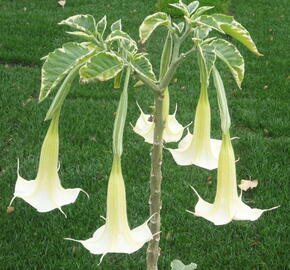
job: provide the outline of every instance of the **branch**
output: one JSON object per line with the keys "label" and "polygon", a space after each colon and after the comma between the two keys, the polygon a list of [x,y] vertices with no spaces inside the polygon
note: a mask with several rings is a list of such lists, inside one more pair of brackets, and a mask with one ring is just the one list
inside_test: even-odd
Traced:
{"label": "branch", "polygon": [[160,93],[161,91],[160,87],[153,81],[150,79],[144,76],[139,73],[136,72],[136,75],[139,80],[140,80],[146,85],[154,92]]}

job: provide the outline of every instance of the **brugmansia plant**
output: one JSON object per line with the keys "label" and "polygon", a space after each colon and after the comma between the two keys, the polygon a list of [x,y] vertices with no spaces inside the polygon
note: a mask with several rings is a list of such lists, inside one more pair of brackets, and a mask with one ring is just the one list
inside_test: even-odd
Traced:
{"label": "brugmansia plant", "polygon": [[[61,187],[57,173],[58,153],[58,120],[62,105],[75,78],[79,77],[80,82],[85,83],[114,80],[114,87],[118,88],[124,84],[115,120],[113,136],[113,163],[108,183],[107,200],[107,213],[104,225],[99,228],[89,240],[73,240],[79,242],[93,254],[102,254],[102,258],[106,253],[131,253],[139,249],[148,241],[147,256],[147,270],[158,270],[159,246],[161,226],[160,210],[161,206],[162,154],[165,142],[179,142],[185,128],[176,119],[176,112],[169,114],[170,89],[169,85],[177,69],[185,59],[196,55],[199,68],[200,82],[200,94],[195,113],[193,132],[186,135],[180,142],[177,149],[168,149],[178,165],[196,165],[210,170],[218,168],[218,181],[215,202],[210,204],[199,198],[194,214],[205,218],[217,225],[225,224],[234,219],[256,220],[265,210],[250,208],[242,202],[241,197],[237,195],[235,160],[229,131],[230,120],[223,83],[215,64],[219,60],[230,70],[239,88],[244,78],[244,59],[236,47],[221,36],[228,35],[240,42],[256,55],[260,55],[248,31],[231,16],[220,14],[206,15],[207,11],[214,7],[208,6],[199,7],[199,1],[194,1],[187,5],[180,1],[172,6],[183,13],[183,22],[175,23],[167,13],[158,12],[145,18],[139,29],[140,42],[144,44],[158,27],[163,27],[167,33],[161,55],[159,73],[157,77],[146,53],[140,52],[136,42],[122,28],[121,20],[115,21],[108,30],[106,15],[98,22],[90,15],[78,15],[70,17],[59,23],[72,29],[69,34],[82,38],[84,42],[70,42],[44,57],[39,100],[44,100],[54,88],[59,88],[47,113],[46,120],[52,120],[43,145],[40,159],[39,172],[35,181],[26,181],[19,176],[16,185],[14,197],[21,197],[40,211],[49,211],[74,201],[81,189],[65,190]],[[125,189],[121,166],[121,157],[123,149],[123,133],[126,122],[128,85],[132,74],[138,79],[137,85],[143,84],[152,91],[154,98],[153,115],[145,114],[139,106],[141,114],[132,130],[143,137],[146,142],[152,144],[150,182],[150,218],[142,225],[132,230],[128,225]],[[222,140],[211,139],[211,117],[208,86],[212,77],[217,91],[221,120]],[[196,269],[196,264],[185,265],[176,259],[171,265],[172,269]],[[186,41],[192,45],[188,51],[181,51],[182,46]],[[211,34],[215,31],[219,33],[219,39]]]}

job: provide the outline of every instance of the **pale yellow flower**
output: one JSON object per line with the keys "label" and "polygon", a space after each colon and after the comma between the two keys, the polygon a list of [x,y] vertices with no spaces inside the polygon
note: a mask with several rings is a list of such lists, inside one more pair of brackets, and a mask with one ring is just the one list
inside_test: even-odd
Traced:
{"label": "pale yellow flower", "polygon": [[[182,136],[184,128],[176,119],[177,105],[175,111],[171,116],[169,113],[169,94],[167,88],[164,93],[163,112],[163,117],[165,125],[163,132],[163,140],[167,143],[172,142],[176,142],[180,140]],[[136,123],[133,127],[134,132],[135,132],[144,138],[145,142],[153,144],[154,134],[154,130],[155,124],[153,115],[147,114],[144,113],[138,103],[137,104],[141,114]]]}
{"label": "pale yellow flower", "polygon": [[58,161],[59,143],[58,126],[59,114],[52,119],[47,133],[42,146],[40,157],[38,173],[35,180],[28,181],[21,177],[19,173],[19,160],[17,172],[18,175],[15,188],[14,196],[10,203],[10,206],[16,197],[22,198],[24,200],[32,206],[37,209],[38,212],[47,212],[57,208],[64,214],[61,208],[64,205],[73,203],[77,198],[80,191],[84,192],[81,188],[68,189],[64,189],[61,184],[58,174]]}
{"label": "pale yellow flower", "polygon": [[153,238],[150,230],[147,224],[150,219],[143,224],[131,230],[128,223],[126,204],[126,198],[124,181],[122,176],[121,161],[120,156],[114,155],[113,163],[108,185],[107,202],[107,215],[105,224],[102,226],[93,234],[92,238],[85,240],[78,240],[67,238],[65,239],[76,241],[80,243],[92,253],[95,254],[102,254],[101,260],[108,253],[133,253],[142,247],[145,243]]}
{"label": "pale yellow flower", "polygon": [[242,193],[238,197],[236,175],[235,159],[230,137],[229,134],[224,134],[219,158],[217,176],[217,189],[215,199],[213,204],[207,202],[203,200],[194,188],[193,189],[198,197],[198,202],[195,207],[195,213],[188,211],[196,216],[202,217],[212,222],[216,225],[221,225],[226,224],[234,220],[248,220],[252,221],[256,220],[266,211],[272,210],[280,206],[278,206],[268,209],[263,209],[251,208],[242,201]]}
{"label": "pale yellow flower", "polygon": [[219,152],[220,152],[221,142],[220,140],[212,139],[210,137],[211,121],[210,110],[210,106],[206,90],[200,92],[201,94],[196,109],[193,135],[188,131],[187,135],[181,140],[179,144],[177,149],[172,149],[168,148],[172,155],[175,161],[179,165],[191,165],[193,164],[197,166],[211,170],[217,168]]}

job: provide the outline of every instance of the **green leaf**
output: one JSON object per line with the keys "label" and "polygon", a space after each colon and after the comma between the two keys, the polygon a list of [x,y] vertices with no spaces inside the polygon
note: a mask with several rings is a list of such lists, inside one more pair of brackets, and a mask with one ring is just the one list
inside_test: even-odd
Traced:
{"label": "green leaf", "polygon": [[152,66],[150,62],[145,56],[141,54],[137,54],[133,59],[131,62],[131,65],[134,70],[135,71],[145,77],[150,79],[154,81],[156,81],[156,78],[152,68]]}
{"label": "green leaf", "polygon": [[190,16],[187,6],[181,1],[178,2],[180,3],[175,3],[169,4],[169,5],[182,11],[183,14],[188,17]]}
{"label": "green leaf", "polygon": [[177,24],[175,23],[173,23],[173,26],[177,29],[179,33],[182,33],[183,30],[185,25],[184,22],[181,22]]}
{"label": "green leaf", "polygon": [[221,28],[219,23],[210,15],[201,15],[201,16],[196,19],[197,20],[192,20],[192,23],[193,25],[197,23],[198,24],[208,27],[209,27],[219,32],[224,34],[225,33],[222,28]]}
{"label": "green leaf", "polygon": [[212,17],[217,21],[220,26],[221,29],[227,34],[233,37],[239,41],[245,46],[252,52],[256,55],[258,56],[262,56],[263,55],[259,53],[257,48],[249,33],[246,28],[244,28],[241,24],[234,20],[233,16],[229,16],[221,14],[213,14]]}
{"label": "green leaf", "polygon": [[67,25],[77,30],[79,30],[91,35],[95,36],[96,34],[96,24],[93,16],[89,15],[77,15],[69,17],[65,20],[61,21],[59,24],[63,25]]}
{"label": "green leaf", "polygon": [[80,37],[88,41],[92,41],[96,39],[95,38],[93,35],[90,35],[84,32],[80,31],[72,31],[74,32],[67,31],[66,33],[76,36]]}
{"label": "green leaf", "polygon": [[76,66],[71,70],[64,80],[55,97],[46,115],[45,120],[48,120],[53,118],[54,114],[60,110],[63,103],[71,87],[73,81],[78,73],[78,70],[80,66]]}
{"label": "green leaf", "polygon": [[139,35],[141,42],[141,43],[145,43],[155,29],[160,26],[169,26],[171,22],[170,17],[165,13],[161,12],[157,12],[157,13],[147,16],[142,23],[139,29]]}
{"label": "green leaf", "polygon": [[222,39],[217,39],[211,43],[215,48],[216,55],[227,65],[231,72],[239,88],[241,88],[241,84],[243,80],[244,76],[244,60],[242,56],[238,50],[234,45],[227,41]]}
{"label": "green leaf", "polygon": [[195,19],[196,18],[203,14],[205,12],[215,7],[213,6],[203,6],[199,8],[198,8],[195,13],[191,16],[191,19]]}
{"label": "green leaf", "polygon": [[122,28],[121,19],[118,20],[111,25],[111,32],[113,32],[117,30],[122,30]]}
{"label": "green leaf", "polygon": [[196,27],[195,32],[195,37],[202,40],[206,38],[210,32],[211,30],[211,28],[207,26],[202,25],[198,25],[200,26]]}
{"label": "green leaf", "polygon": [[193,270],[197,268],[197,265],[194,263],[188,264],[190,265],[185,265],[179,260],[175,260],[171,262],[171,270]]}
{"label": "green leaf", "polygon": [[123,68],[124,64],[122,59],[111,53],[107,52],[101,52],[96,55],[92,56],[86,64],[80,68],[80,73],[81,81],[84,82],[89,82],[97,80],[101,81],[105,81],[110,79],[116,76]]}
{"label": "green leaf", "polygon": [[62,48],[57,49],[51,53],[47,56],[42,68],[41,83],[41,87],[40,91],[39,100],[41,101],[47,97],[53,88],[55,88],[58,84],[70,70],[79,64],[85,61],[91,53],[92,51],[86,47],[78,43],[70,42],[64,44]]}
{"label": "green leaf", "polygon": [[106,29],[107,23],[106,14],[97,24],[96,29],[99,40],[102,40],[103,38],[104,33]]}
{"label": "green leaf", "polygon": [[190,3],[187,7],[187,9],[190,15],[191,15],[195,12],[199,5],[199,1],[194,1]]}
{"label": "green leaf", "polygon": [[138,49],[137,44],[128,34],[120,30],[115,30],[107,37],[106,41],[107,43],[111,43],[115,41],[120,41],[122,44],[124,49],[133,54],[135,54],[136,53]]}

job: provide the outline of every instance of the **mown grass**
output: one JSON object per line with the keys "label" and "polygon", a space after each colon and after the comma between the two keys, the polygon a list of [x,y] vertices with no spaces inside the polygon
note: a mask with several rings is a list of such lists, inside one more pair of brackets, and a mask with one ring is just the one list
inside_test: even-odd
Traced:
{"label": "mown grass", "polygon": [[[6,208],[12,196],[16,179],[16,159],[20,158],[21,174],[25,179],[33,179],[36,175],[40,148],[48,125],[43,119],[53,97],[48,98],[44,103],[38,104],[37,99],[40,82],[40,58],[70,39],[64,32],[66,28],[56,25],[59,21],[77,13],[89,13],[100,19],[106,12],[109,22],[122,18],[125,29],[137,39],[138,26],[144,17],[154,11],[155,1],[110,1],[69,1],[64,9],[58,8],[56,2],[25,1],[0,2],[1,32],[0,51],[0,115],[1,132],[0,137],[0,270],[24,270],[93,269],[116,270],[124,269],[137,270],[145,269],[145,257],[146,247],[131,255],[117,254],[107,254],[101,266],[97,266],[100,257],[92,255],[79,244],[63,241],[64,236],[87,240],[103,222],[98,216],[105,215],[106,188],[112,160],[111,139],[114,115],[121,90],[112,89],[112,82],[87,85],[76,84],[65,103],[60,121],[60,175],[64,187],[81,187],[90,193],[90,201],[82,193],[76,203],[63,208],[67,215],[67,219],[58,211],[40,214],[22,200],[16,199],[14,203],[15,211],[6,215]],[[244,2],[233,0],[231,6],[237,20],[243,23],[251,33],[264,57],[257,58],[237,43],[246,60],[246,77],[241,91],[236,88],[227,70],[223,72],[232,119],[232,135],[241,137],[233,142],[236,155],[240,160],[237,164],[237,179],[258,178],[260,183],[257,188],[244,194],[245,201],[252,207],[266,208],[281,204],[280,209],[264,214],[257,222],[237,222],[217,227],[202,219],[186,214],[185,209],[193,210],[196,198],[188,186],[193,184],[205,199],[212,201],[215,193],[216,171],[208,171],[194,167],[177,167],[168,152],[164,152],[162,225],[160,269],[167,270],[172,259],[179,258],[186,263],[195,262],[200,269],[289,269],[289,180],[290,127],[289,120],[289,76],[287,68],[287,56],[290,49],[287,40],[290,31],[286,26],[289,22],[286,0],[282,0],[274,5],[270,1],[255,0]],[[146,112],[152,103],[152,95],[143,87],[136,89],[130,83],[128,120],[124,140],[123,171],[126,185],[129,221],[132,228],[140,224],[148,217],[148,197],[149,157],[150,145],[143,143],[142,139],[133,133],[128,123],[136,121],[139,113],[134,101],[137,100]],[[198,94],[198,76],[193,59],[184,62],[176,74],[177,82],[171,86],[172,112],[177,101],[179,105],[177,118],[184,125],[192,120]],[[219,119],[214,90],[211,84],[210,92],[212,107],[212,133],[214,138],[220,138]],[[148,52],[152,53],[152,60],[156,65],[164,33],[161,28],[148,44]],[[212,185],[207,182],[208,176],[212,177]]]}

